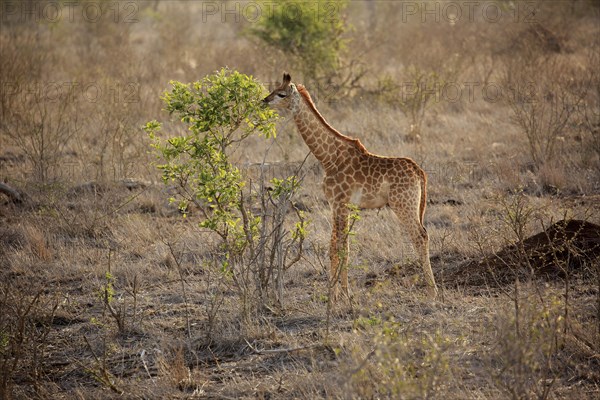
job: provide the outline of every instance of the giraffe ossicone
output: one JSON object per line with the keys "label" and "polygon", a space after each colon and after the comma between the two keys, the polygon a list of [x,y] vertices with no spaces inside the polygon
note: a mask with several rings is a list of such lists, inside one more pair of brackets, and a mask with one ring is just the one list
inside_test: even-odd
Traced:
{"label": "giraffe ossicone", "polygon": [[412,159],[379,156],[368,152],[359,140],[344,135],[332,127],[318,111],[307,89],[301,84],[296,85],[292,83],[290,74],[284,73],[282,83],[262,101],[283,115],[293,119],[300,134],[312,153],[323,166],[325,174],[323,185],[323,190],[333,212],[330,251],[330,286],[332,298],[337,299],[339,283],[345,295],[349,297],[347,260],[349,252],[348,235],[349,205],[367,209],[389,206],[395,213],[408,234],[422,266],[429,294],[433,298],[437,297],[438,292],[429,257],[429,238],[423,223],[423,219],[426,206],[426,174]]}

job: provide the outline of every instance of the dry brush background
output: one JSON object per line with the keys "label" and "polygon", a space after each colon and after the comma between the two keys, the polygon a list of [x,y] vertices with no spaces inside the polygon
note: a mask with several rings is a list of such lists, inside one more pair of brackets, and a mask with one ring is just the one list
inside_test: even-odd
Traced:
{"label": "dry brush background", "polygon": [[[597,1],[507,2],[416,2],[350,1],[343,11],[347,47],[342,60],[344,84],[306,83],[323,115],[340,131],[359,138],[372,153],[415,158],[429,174],[429,201],[424,224],[430,233],[432,265],[443,295],[439,302],[428,301],[408,247],[390,209],[362,212],[351,239],[350,272],[354,301],[327,308],[329,210],[320,189],[321,169],[310,155],[302,168],[303,184],[294,204],[305,210],[309,223],[303,258],[286,273],[284,311],[262,312],[249,322],[240,320],[240,299],[228,278],[207,263],[218,240],[197,227],[199,212],[184,217],[167,201],[173,189],[162,184],[141,125],[156,118],[175,130],[159,98],[172,79],[190,83],[225,66],[256,77],[268,88],[287,69],[297,83],[310,82],[281,50],[270,48],[248,33],[259,3],[158,1],[2,2],[0,41],[0,182],[8,186],[0,193],[0,398],[478,398],[597,398],[600,393],[600,77],[600,9]],[[254,178],[256,165],[266,159],[270,176],[288,176],[309,152],[290,122],[280,121],[276,140],[251,136],[233,153],[236,164]],[[415,121],[399,99],[412,90],[419,71],[441,77],[421,117]]]}

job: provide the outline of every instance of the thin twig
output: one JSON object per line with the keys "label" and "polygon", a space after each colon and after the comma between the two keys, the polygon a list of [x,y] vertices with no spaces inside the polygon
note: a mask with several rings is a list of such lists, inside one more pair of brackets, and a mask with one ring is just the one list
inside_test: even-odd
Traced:
{"label": "thin twig", "polygon": [[83,335],[84,340],[97,363],[102,366],[101,375],[96,372],[97,371],[92,370],[88,370],[93,376],[101,382],[105,384],[112,390],[120,395],[124,393],[123,391],[116,387],[116,385],[111,381],[110,376],[111,375],[107,370],[104,364],[95,353],[86,335]]}
{"label": "thin twig", "polygon": [[181,284],[182,294],[184,302],[186,314],[186,324],[188,337],[191,341],[191,333],[190,314],[189,305],[186,292],[185,285],[185,280],[183,276],[182,267],[173,247],[171,243],[167,241],[163,242],[167,245],[175,263],[177,267],[177,271],[179,275]]}

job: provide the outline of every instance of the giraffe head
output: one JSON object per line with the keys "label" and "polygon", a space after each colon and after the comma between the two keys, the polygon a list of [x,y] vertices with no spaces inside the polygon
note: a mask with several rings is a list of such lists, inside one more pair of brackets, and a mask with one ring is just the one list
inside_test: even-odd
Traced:
{"label": "giraffe head", "polygon": [[281,115],[294,115],[299,110],[300,98],[300,94],[297,89],[295,84],[291,82],[291,76],[287,73],[283,73],[283,82],[265,98],[263,100],[264,103],[277,110]]}

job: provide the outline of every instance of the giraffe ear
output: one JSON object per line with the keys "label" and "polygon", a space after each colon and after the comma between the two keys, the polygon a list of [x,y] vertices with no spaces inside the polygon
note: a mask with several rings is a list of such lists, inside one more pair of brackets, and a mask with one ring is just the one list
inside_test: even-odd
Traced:
{"label": "giraffe ear", "polygon": [[288,85],[291,81],[291,75],[286,72],[284,72],[283,77],[283,83],[284,85]]}

